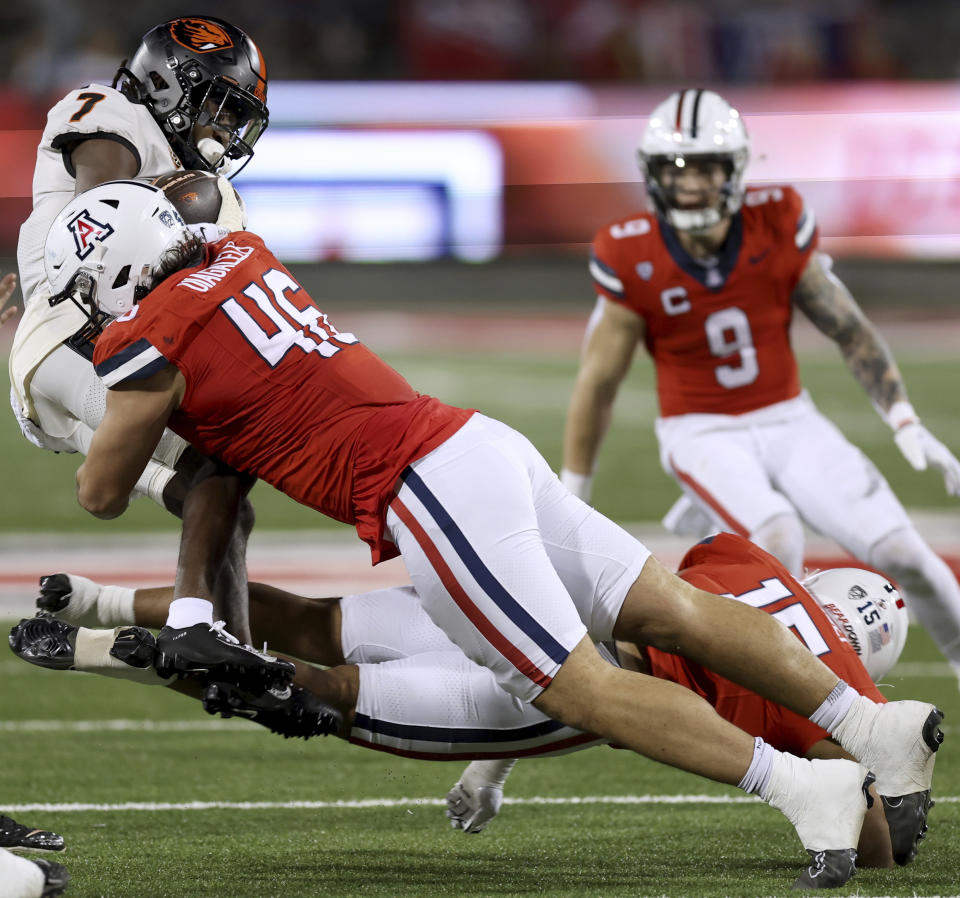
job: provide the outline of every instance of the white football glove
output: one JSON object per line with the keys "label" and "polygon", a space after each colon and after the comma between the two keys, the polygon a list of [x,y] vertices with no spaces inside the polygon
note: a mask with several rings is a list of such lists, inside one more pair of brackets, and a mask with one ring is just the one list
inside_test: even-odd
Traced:
{"label": "white football glove", "polygon": [[451,823],[451,827],[471,834],[480,833],[499,812],[503,802],[503,788],[494,786],[481,786],[468,789],[462,782],[457,782],[446,795],[446,815]]}
{"label": "white football glove", "polygon": [[217,180],[217,185],[221,195],[221,207],[216,223],[230,231],[236,231],[245,230],[248,221],[245,206],[241,197],[228,179],[220,175]]}
{"label": "white football glove", "polygon": [[64,440],[50,436],[43,431],[38,424],[28,417],[26,409],[22,407],[12,387],[10,393],[10,403],[23,436],[36,447],[55,452],[76,453],[77,449]]}
{"label": "white football glove", "polygon": [[948,448],[931,434],[920,422],[910,404],[906,402],[896,402],[885,416],[888,424],[894,431],[894,441],[908,462],[914,469],[920,471],[931,467],[940,471],[944,478],[947,491],[949,495],[960,497],[960,462]]}

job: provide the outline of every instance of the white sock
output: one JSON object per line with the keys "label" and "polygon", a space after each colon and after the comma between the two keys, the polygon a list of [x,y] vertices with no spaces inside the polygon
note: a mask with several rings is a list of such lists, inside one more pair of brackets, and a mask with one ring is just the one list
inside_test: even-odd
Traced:
{"label": "white sock", "polygon": [[0,847],[0,881],[3,885],[3,895],[7,898],[34,898],[41,895],[45,885],[45,875],[37,864]]}
{"label": "white sock", "polygon": [[873,725],[879,710],[884,706],[858,694],[843,718],[830,732],[845,750],[858,759],[863,759],[870,742]]}
{"label": "white sock", "polygon": [[121,626],[114,629],[91,629],[81,626],[77,631],[74,649],[74,669],[78,671],[90,672],[105,676],[130,680],[148,685],[165,685],[173,681],[175,677],[161,679],[153,667],[137,668],[111,655],[110,650],[113,646],[120,631],[127,628]]}
{"label": "white sock", "polygon": [[785,752],[772,749],[766,779],[761,791],[756,792],[761,798],[775,808],[782,811],[794,801],[798,777],[802,772],[801,768],[810,763],[805,760]]}
{"label": "white sock", "polygon": [[834,733],[834,728],[844,719],[854,702],[856,698],[860,697],[858,692],[841,679],[822,703],[809,718],[814,723],[830,733]]}
{"label": "white sock", "polygon": [[766,799],[766,793],[771,775],[775,758],[777,751],[760,737],[755,737],[753,758],[749,767],[738,787],[749,794],[756,794]]}
{"label": "white sock", "polygon": [[113,585],[101,586],[99,597],[97,601],[97,608],[99,623],[105,626],[113,626],[130,625],[135,623],[134,610],[134,600],[135,590],[131,588]]}
{"label": "white sock", "polygon": [[516,763],[516,759],[500,759],[496,760],[474,760],[465,769],[458,780],[471,790],[480,787],[494,787],[502,790],[508,776]]}
{"label": "white sock", "polygon": [[204,623],[211,626],[213,622],[213,606],[211,601],[194,597],[184,597],[172,601],[169,607],[166,625],[177,630],[199,623]]}
{"label": "white sock", "polygon": [[113,626],[135,623],[133,610],[134,598],[134,589],[117,586],[104,586],[80,575],[68,574],[71,590],[69,601],[66,607],[56,614],[57,616],[71,623],[88,627]]}

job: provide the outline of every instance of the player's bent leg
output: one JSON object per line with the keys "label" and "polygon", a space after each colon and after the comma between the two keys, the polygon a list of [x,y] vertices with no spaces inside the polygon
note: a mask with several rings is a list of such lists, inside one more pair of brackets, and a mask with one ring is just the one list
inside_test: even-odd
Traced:
{"label": "player's bent leg", "polygon": [[913,527],[906,527],[888,534],[871,547],[865,559],[870,564],[898,582],[910,607],[960,677],[960,585],[949,567],[930,547]]}
{"label": "player's bent leg", "polygon": [[803,571],[804,533],[802,524],[796,514],[787,513],[776,515],[759,526],[750,535],[750,540],[776,557],[794,577],[802,577]]}
{"label": "player's bent leg", "polygon": [[629,591],[614,628],[616,639],[651,645],[664,651],[682,655],[759,694],[806,716],[814,712],[835,687],[838,678],[829,668],[812,655],[792,633],[769,615],[744,603],[703,592],[670,573],[657,560],[650,558]]}
{"label": "player's bent leg", "polygon": [[576,647],[549,685],[533,703],[550,716],[599,735],[664,763],[754,792],[790,819],[812,860],[795,885],[807,888],[834,887],[846,882],[855,872],[856,848],[867,805],[868,771],[854,762],[842,760],[812,762],[779,752],[723,720],[705,700],[676,684],[613,667],[602,660],[588,639]]}

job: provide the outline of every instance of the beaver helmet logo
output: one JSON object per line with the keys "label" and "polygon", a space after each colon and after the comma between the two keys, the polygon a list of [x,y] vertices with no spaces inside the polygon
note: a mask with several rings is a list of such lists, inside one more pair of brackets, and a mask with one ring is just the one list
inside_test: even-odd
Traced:
{"label": "beaver helmet logo", "polygon": [[228,49],[234,45],[230,35],[218,24],[207,19],[193,18],[180,18],[170,22],[170,34],[175,41],[188,49],[198,53],[204,53]]}

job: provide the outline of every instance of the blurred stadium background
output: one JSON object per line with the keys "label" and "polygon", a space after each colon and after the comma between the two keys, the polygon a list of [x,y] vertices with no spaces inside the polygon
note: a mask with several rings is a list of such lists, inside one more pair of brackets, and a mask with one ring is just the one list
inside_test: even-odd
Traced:
{"label": "blurred stadium background", "polygon": [[[253,161],[235,182],[247,201],[251,221],[329,313],[394,363],[417,388],[500,417],[529,434],[554,465],[560,463],[560,435],[582,329],[594,301],[584,262],[596,228],[644,202],[634,151],[649,110],[673,89],[691,85],[716,88],[742,110],[754,143],[749,181],[796,184],[818,215],[822,242],[843,278],[894,347],[916,407],[937,436],[960,449],[960,331],[956,303],[960,264],[960,9],[954,0],[714,0],[326,0],[237,0],[226,8],[166,1],[10,0],[0,12],[0,270],[13,270],[18,227],[29,211],[34,154],[47,109],[65,90],[88,81],[108,82],[147,28],[173,15],[210,13],[229,19],[252,34],[268,61],[270,121]],[[0,521],[0,618],[28,610],[37,576],[59,567],[132,584],[163,582],[173,575],[176,523],[142,501],[116,522],[96,522],[73,500],[74,459],[36,451],[21,438],[11,414],[0,416],[3,500]],[[820,407],[879,464],[933,543],[956,567],[960,558],[960,519],[938,476],[911,472],[828,342],[796,322],[804,380]],[[262,579],[325,594],[403,580],[402,568],[370,571],[363,547],[341,528],[330,527],[269,489],[258,486],[251,572]],[[634,529],[670,563],[682,549],[658,527],[677,490],[658,467],[652,430],[655,403],[651,367],[638,357],[603,454],[595,492],[597,506]],[[511,893],[512,884],[459,886],[454,865],[439,877],[401,842],[397,850],[412,872],[412,894]],[[18,701],[0,715],[10,720],[91,714],[48,697],[35,704]],[[878,894],[948,893],[948,879],[873,880]],[[198,877],[169,894],[247,894],[234,879],[215,884]],[[92,698],[93,716],[150,716],[150,709],[114,711],[123,698],[104,692]],[[549,854],[565,888],[580,895],[591,884]],[[339,783],[343,796],[366,795],[377,774],[369,771]],[[119,861],[111,867],[116,894],[160,895],[161,889],[129,890]],[[0,795],[24,801],[33,793],[15,778],[3,779]],[[43,733],[10,728],[37,755],[47,750]],[[836,560],[835,547],[813,540],[811,561]],[[710,879],[686,884],[684,894],[719,894]],[[106,747],[102,736],[90,737],[74,764]],[[403,894],[384,862],[384,894]],[[530,874],[516,889],[546,891],[546,883]],[[744,893],[769,895],[775,886],[760,878]],[[568,780],[573,795],[595,789],[597,771],[584,785]],[[0,356],[6,357],[14,325],[0,330]],[[6,690],[19,662],[0,664]],[[914,663],[937,660],[923,641]],[[955,764],[947,794],[960,792]],[[347,894],[309,890],[298,880],[297,894]],[[133,734],[129,750],[138,757],[143,745]],[[926,670],[942,688],[943,668]],[[957,715],[956,691],[943,693]],[[186,716],[178,704],[162,714]]]}

